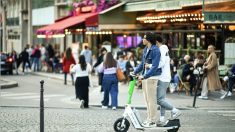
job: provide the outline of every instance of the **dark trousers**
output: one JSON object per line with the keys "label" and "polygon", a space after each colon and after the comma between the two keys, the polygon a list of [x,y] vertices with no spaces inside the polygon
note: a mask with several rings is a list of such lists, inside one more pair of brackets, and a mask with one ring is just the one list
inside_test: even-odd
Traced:
{"label": "dark trousers", "polygon": [[[64,84],[67,84],[67,74],[69,73],[64,73]],[[72,83],[73,86],[74,84],[74,79],[73,74],[69,74],[71,75]]]}
{"label": "dark trousers", "polygon": [[229,76],[228,85],[228,89],[231,93],[233,91],[233,87],[235,80],[235,76]]}
{"label": "dark trousers", "polygon": [[81,99],[79,100],[84,100],[84,108],[88,108],[89,106],[89,87],[88,89],[89,85],[89,77],[87,76],[85,77],[77,77],[75,83],[75,90],[76,98]]}
{"label": "dark trousers", "polygon": [[118,105],[118,82],[116,74],[104,74],[102,84],[102,86],[104,90],[104,94],[103,101],[101,102],[103,106],[108,106],[109,104],[109,92],[111,95],[111,106],[113,107],[117,107]]}
{"label": "dark trousers", "polygon": [[100,89],[101,93],[103,91],[102,82],[104,73],[103,75],[103,73],[99,73],[98,76],[99,85],[101,85],[101,91]]}
{"label": "dark trousers", "polygon": [[22,67],[23,69],[23,73],[25,69],[25,64],[28,63],[30,70],[31,68],[31,66],[29,60],[24,60],[23,63]]}

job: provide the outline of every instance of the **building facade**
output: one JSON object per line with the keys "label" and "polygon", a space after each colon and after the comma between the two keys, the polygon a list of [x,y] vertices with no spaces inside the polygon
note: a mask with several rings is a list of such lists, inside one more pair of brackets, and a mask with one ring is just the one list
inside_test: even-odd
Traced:
{"label": "building facade", "polygon": [[30,0],[2,0],[1,3],[2,1],[1,7],[3,15],[2,20],[2,51],[7,52],[12,52],[10,51],[15,50],[18,52],[22,51],[23,47],[27,44],[32,44],[32,34],[33,36],[32,29],[32,1]]}

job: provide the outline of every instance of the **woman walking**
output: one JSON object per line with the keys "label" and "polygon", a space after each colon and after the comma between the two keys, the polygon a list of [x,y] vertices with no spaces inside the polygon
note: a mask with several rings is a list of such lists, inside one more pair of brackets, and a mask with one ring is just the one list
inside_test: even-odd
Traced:
{"label": "woman walking", "polygon": [[84,55],[80,55],[79,59],[79,63],[75,65],[71,65],[70,71],[73,73],[75,73],[76,80],[75,83],[75,88],[76,98],[78,98],[81,102],[80,108],[88,108],[89,106],[89,81],[89,74],[90,74],[92,69],[90,64],[88,63],[86,63]]}
{"label": "woman walking", "polygon": [[69,70],[70,66],[70,65],[75,64],[75,61],[72,55],[72,51],[71,48],[68,48],[66,51],[65,55],[64,55],[62,63],[64,76],[64,84],[67,85],[67,75],[69,72],[71,75],[72,81],[72,85],[74,85],[74,78],[72,73],[70,73],[70,69]]}
{"label": "woman walking", "polygon": [[116,110],[118,105],[118,80],[116,75],[117,67],[117,62],[118,61],[114,60],[112,53],[111,55],[111,52],[109,52],[105,55],[104,59],[103,64],[100,65],[98,69],[99,72],[103,72],[104,73],[102,82],[102,86],[104,90],[104,95],[102,103],[102,107],[103,109],[107,109],[109,104],[109,92],[111,95],[111,105],[113,110]]}

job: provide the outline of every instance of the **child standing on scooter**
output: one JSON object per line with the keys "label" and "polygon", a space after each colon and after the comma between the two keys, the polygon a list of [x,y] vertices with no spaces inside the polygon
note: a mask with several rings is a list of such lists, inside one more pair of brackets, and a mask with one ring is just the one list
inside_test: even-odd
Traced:
{"label": "child standing on scooter", "polygon": [[[143,44],[146,46],[143,53],[141,62],[137,67],[134,72],[134,74],[137,74],[141,72],[141,74],[138,79],[141,80],[142,80],[142,85],[144,97],[146,101],[147,107],[147,119],[142,124],[142,126],[147,127],[155,127],[156,125],[156,118],[157,120],[156,111],[157,111],[156,106],[156,91],[157,79],[157,75],[160,75],[159,71],[156,70],[158,67],[160,59],[161,54],[159,49],[156,45],[156,41],[154,33],[148,32],[144,35],[143,42]],[[152,64],[151,68],[150,68],[148,64]]]}
{"label": "child standing on scooter", "polygon": [[158,68],[161,68],[162,72],[162,73],[159,77],[158,75],[157,93],[157,104],[160,105],[160,118],[156,125],[159,127],[163,127],[168,124],[168,119],[166,122],[165,117],[165,113],[166,109],[171,110],[171,120],[175,119],[182,114],[181,113],[181,112],[173,106],[165,99],[166,95],[166,91],[170,83],[171,79],[170,67],[170,63],[169,50],[167,46],[162,44],[162,39],[160,35],[156,35],[156,42],[158,47],[159,47],[161,55],[159,66]]}

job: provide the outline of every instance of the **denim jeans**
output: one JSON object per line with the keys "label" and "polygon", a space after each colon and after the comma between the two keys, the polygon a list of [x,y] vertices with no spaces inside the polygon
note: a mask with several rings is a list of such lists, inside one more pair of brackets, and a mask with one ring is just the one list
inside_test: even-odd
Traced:
{"label": "denim jeans", "polygon": [[165,99],[166,95],[166,91],[169,85],[169,82],[163,82],[159,80],[158,79],[157,92],[157,104],[160,105],[160,114],[161,116],[165,116],[165,111],[168,110],[172,110],[173,108],[173,106]]}
{"label": "denim jeans", "polygon": [[34,71],[39,71],[40,67],[40,59],[36,57],[34,57]]}
{"label": "denim jeans", "polygon": [[111,106],[113,107],[117,107],[118,105],[118,82],[116,74],[104,74],[102,82],[102,86],[104,91],[104,94],[103,101],[101,102],[103,106],[108,106],[109,104],[109,92],[111,96]]}

